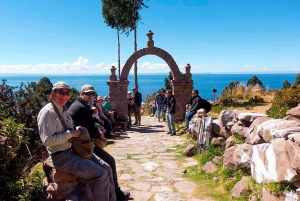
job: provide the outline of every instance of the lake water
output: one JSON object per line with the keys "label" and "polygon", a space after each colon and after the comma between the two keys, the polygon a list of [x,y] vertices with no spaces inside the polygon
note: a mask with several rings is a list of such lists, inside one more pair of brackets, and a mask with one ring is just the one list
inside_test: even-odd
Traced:
{"label": "lake water", "polygon": [[[255,75],[261,80],[264,85],[266,89],[282,89],[282,83],[287,79],[292,85],[296,79],[297,73],[292,74],[193,74],[192,78],[194,82],[194,89],[198,89],[202,98],[208,99],[212,99],[212,89],[216,87],[217,91],[216,96],[218,96],[224,89],[231,82],[239,81],[246,84],[249,79]],[[26,83],[31,82],[37,82],[43,77],[48,77],[53,84],[58,81],[62,81],[67,82],[70,86],[76,88],[79,92],[82,85],[86,84],[90,84],[94,86],[96,91],[98,95],[104,96],[108,94],[108,87],[107,82],[109,78],[109,75],[73,75],[69,76],[41,75],[0,75],[1,80],[3,79],[7,79],[7,84],[14,86],[19,86],[22,82]],[[163,74],[156,75],[152,74],[143,74],[138,76],[139,91],[142,93],[144,102],[147,94],[151,95],[159,89],[165,87],[164,83],[164,79],[169,75],[167,74],[163,75]],[[129,75],[128,79],[130,83],[128,89],[131,90],[134,86],[134,75]]]}

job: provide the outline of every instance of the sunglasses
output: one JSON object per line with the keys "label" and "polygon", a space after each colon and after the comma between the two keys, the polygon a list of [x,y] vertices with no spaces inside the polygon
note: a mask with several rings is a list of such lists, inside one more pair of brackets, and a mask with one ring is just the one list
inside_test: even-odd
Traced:
{"label": "sunglasses", "polygon": [[69,91],[55,91],[55,93],[63,96],[66,95],[67,96],[71,95],[71,92]]}
{"label": "sunglasses", "polygon": [[93,92],[87,92],[83,94],[89,96],[94,96],[96,94]]}

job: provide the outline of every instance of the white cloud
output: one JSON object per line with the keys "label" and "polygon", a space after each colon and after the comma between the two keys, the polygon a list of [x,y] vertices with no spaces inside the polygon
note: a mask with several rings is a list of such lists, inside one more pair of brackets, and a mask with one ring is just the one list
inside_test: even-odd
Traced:
{"label": "white cloud", "polygon": [[252,66],[249,64],[245,64],[245,68],[250,68]]}
{"label": "white cloud", "polygon": [[264,67],[262,71],[267,71],[267,67]]}

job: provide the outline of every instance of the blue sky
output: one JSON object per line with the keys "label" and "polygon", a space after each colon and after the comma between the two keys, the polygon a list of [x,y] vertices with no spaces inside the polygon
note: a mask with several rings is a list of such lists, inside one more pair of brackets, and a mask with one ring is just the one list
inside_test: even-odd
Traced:
{"label": "blue sky", "polygon": [[[300,0],[150,0],[145,2],[149,7],[142,10],[142,22],[138,27],[138,49],[146,47],[147,38],[146,34],[148,30],[153,30],[155,46],[163,49],[171,54],[182,71],[188,62],[192,66],[191,73],[272,72],[284,71],[289,72],[300,72]],[[117,65],[118,58],[117,49],[117,32],[106,25],[102,16],[100,0],[1,0],[0,5],[0,73],[68,74],[72,73],[89,74],[110,74],[109,68],[113,65]],[[165,73],[170,71],[166,63],[157,56],[144,56],[138,60],[138,73]],[[133,52],[133,32],[129,36],[121,35],[121,62],[123,65]]]}

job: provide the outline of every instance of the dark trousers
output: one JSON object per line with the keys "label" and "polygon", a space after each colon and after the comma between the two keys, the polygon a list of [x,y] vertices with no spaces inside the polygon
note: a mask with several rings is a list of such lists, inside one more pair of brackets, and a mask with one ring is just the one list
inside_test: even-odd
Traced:
{"label": "dark trousers", "polygon": [[119,190],[119,187],[117,177],[116,164],[115,160],[111,155],[101,148],[100,148],[96,146],[95,146],[94,150],[94,154],[96,155],[108,164],[109,164],[112,170],[113,180],[115,186],[116,192],[118,188]]}

